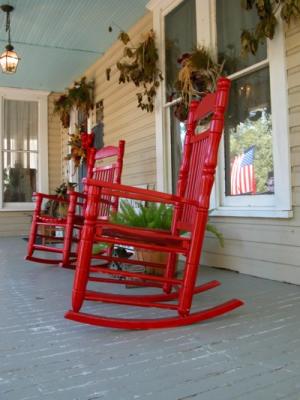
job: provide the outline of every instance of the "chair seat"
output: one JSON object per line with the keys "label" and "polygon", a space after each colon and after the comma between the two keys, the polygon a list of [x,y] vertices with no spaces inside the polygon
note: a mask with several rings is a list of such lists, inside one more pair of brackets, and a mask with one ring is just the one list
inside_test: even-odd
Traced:
{"label": "chair seat", "polygon": [[189,240],[188,238],[183,238],[176,236],[172,235],[170,231],[165,230],[153,229],[148,228],[146,229],[138,227],[129,227],[117,225],[107,225],[102,228],[102,235],[107,237],[121,239],[125,239],[133,241],[140,244],[144,243],[157,245],[163,247],[173,247],[177,249],[180,248],[185,249]]}
{"label": "chair seat", "polygon": [[[66,225],[67,221],[67,218],[65,217],[57,217],[46,215],[41,215],[39,216],[38,217],[38,222],[39,222],[51,225],[61,224],[62,225]],[[83,216],[75,216],[74,220],[74,224],[77,225],[83,225],[84,220]]]}

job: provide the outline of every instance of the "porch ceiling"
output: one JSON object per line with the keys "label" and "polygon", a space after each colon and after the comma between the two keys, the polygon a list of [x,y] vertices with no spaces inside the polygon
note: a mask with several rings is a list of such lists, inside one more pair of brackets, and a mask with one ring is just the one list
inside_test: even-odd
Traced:
{"label": "porch ceiling", "polygon": [[[0,73],[0,86],[8,87],[27,88],[54,91],[61,91],[67,86],[108,49],[116,39],[119,32],[118,26],[125,30],[129,28],[141,17],[147,12],[145,6],[149,0],[27,0],[2,0],[1,4],[8,3],[16,8],[11,15],[11,31],[12,43],[21,59],[16,74],[10,75]],[[5,30],[5,15],[1,10],[0,21],[0,52],[7,43],[7,34]],[[113,28],[113,33],[107,32],[110,24]]]}

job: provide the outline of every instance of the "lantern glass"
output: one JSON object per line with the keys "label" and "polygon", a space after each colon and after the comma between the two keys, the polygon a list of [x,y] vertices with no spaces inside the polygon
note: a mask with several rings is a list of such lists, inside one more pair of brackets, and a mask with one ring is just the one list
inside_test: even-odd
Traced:
{"label": "lantern glass", "polygon": [[2,72],[10,74],[12,74],[16,72],[17,67],[19,59],[19,58],[16,52],[12,50],[6,50],[1,54],[0,59],[0,63],[2,70]]}

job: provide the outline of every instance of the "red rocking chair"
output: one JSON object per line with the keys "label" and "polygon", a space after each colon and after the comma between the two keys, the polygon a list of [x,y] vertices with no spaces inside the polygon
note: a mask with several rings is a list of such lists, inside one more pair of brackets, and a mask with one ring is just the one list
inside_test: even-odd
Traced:
{"label": "red rocking chair", "polygon": [[[210,195],[214,179],[218,150],[224,123],[224,115],[228,100],[230,81],[225,78],[219,78],[216,93],[209,94],[201,101],[192,101],[189,111],[182,163],[180,169],[176,195],[169,194],[122,185],[113,184],[87,179],[88,195],[84,226],[80,242],[72,295],[72,309],[64,315],[68,319],[88,324],[125,329],[148,329],[183,326],[221,315],[242,305],[242,300],[233,299],[209,309],[191,312],[193,296],[221,284],[216,280],[197,286],[196,281],[208,213]],[[171,231],[165,231],[132,227],[105,222],[97,219],[98,211],[101,206],[101,198],[105,195],[154,202],[164,203],[173,205],[173,217]],[[164,264],[123,258],[112,255],[98,255],[99,260],[129,263],[163,270],[163,276],[114,270],[92,263],[92,247],[95,241],[168,253],[168,262]],[[117,316],[104,316],[81,312],[81,308],[85,300],[129,306],[157,308],[168,315],[156,318],[119,318],[120,309]],[[103,287],[107,289],[107,284],[141,286],[151,289],[151,293],[133,294],[119,293],[94,291],[87,288],[89,281],[94,284],[103,283]],[[177,254],[185,257],[183,277],[177,277],[175,272],[176,268]],[[210,115],[211,119],[207,130],[198,134],[197,123]],[[153,294],[153,288],[159,289],[159,293]],[[175,314],[170,317],[170,310]],[[128,312],[128,308],[123,311]]]}
{"label": "red rocking chair", "polygon": [[[86,208],[87,186],[84,185],[83,193],[72,191],[69,192],[67,201],[58,196],[39,193],[35,193],[36,203],[29,239],[26,260],[42,263],[51,264],[58,264],[63,267],[72,267],[72,263],[76,261],[76,252],[71,252],[72,244],[78,242],[75,232],[81,231],[84,220],[83,216]],[[106,182],[120,184],[123,165],[125,143],[122,139],[117,146],[107,146],[99,150],[92,148],[88,149],[87,177]],[[62,218],[45,215],[42,209],[43,199],[52,200],[67,204],[68,209],[67,216]],[[118,207],[118,198],[109,196],[105,197],[99,210],[98,218],[107,219],[111,211],[116,211]],[[44,258],[32,254],[36,252],[56,253],[63,255],[59,258]],[[58,230],[63,231],[63,237],[56,237],[54,233]],[[54,246],[53,242],[59,242],[64,243],[62,247]],[[52,232],[47,235],[47,229]],[[42,240],[42,245],[38,242]]]}

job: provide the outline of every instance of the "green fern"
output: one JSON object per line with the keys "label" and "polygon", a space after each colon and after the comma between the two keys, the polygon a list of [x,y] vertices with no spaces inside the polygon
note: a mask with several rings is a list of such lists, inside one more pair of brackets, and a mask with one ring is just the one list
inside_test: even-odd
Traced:
{"label": "green fern", "polygon": [[215,235],[218,240],[221,247],[224,247],[224,237],[222,233],[214,226],[209,223],[207,223],[206,228],[206,230],[214,235]]}
{"label": "green fern", "polygon": [[136,208],[128,201],[124,200],[120,202],[120,211],[116,213],[112,213],[110,219],[114,223],[138,227],[144,227],[148,228],[157,229],[169,230],[171,226],[173,211],[172,207],[163,204],[151,203],[147,203],[144,205],[140,203]]}
{"label": "green fern", "polygon": [[[173,211],[173,207],[162,204],[147,202],[144,204],[140,203],[136,206],[132,205],[128,200],[121,200],[119,212],[112,213],[110,217],[110,221],[117,224],[154,229],[170,230],[172,221]],[[213,234],[218,240],[221,247],[224,247],[224,238],[221,232],[218,231],[216,227],[208,223],[206,227],[206,230]]]}

